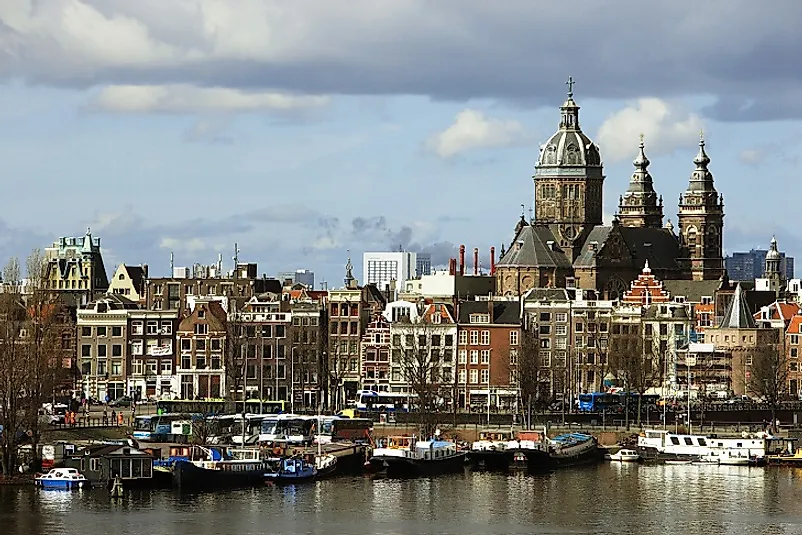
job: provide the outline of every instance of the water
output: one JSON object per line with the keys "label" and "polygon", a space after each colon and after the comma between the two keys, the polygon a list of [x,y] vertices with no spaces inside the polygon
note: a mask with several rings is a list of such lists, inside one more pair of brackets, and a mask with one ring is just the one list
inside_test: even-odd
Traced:
{"label": "water", "polygon": [[32,487],[0,488],[0,535],[63,535],[149,535],[300,534],[359,535],[456,534],[460,535],[554,533],[654,534],[677,533],[731,534],[774,533],[802,533],[802,469],[674,465],[646,465],[608,464],[538,476],[470,472],[431,479],[403,480],[372,479],[367,477],[333,479],[300,486],[278,487],[191,495],[168,491],[131,491],[118,503],[111,502],[104,488],[74,492],[46,491]]}

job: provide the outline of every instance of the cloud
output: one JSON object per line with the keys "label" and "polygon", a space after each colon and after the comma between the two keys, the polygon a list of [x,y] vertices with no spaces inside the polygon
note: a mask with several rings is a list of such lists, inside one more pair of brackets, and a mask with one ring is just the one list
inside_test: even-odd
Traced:
{"label": "cloud", "polygon": [[248,92],[236,89],[221,87],[197,87],[185,84],[173,85],[114,85],[103,88],[91,103],[90,107],[98,110],[126,113],[175,113],[184,114],[224,112],[231,113],[239,113],[261,111],[280,111],[284,112],[324,106],[329,103],[328,97],[320,96],[296,95],[272,92]]}
{"label": "cloud", "polygon": [[213,144],[226,145],[232,144],[234,140],[231,136],[225,134],[228,124],[224,121],[216,121],[203,119],[197,121],[188,129],[183,134],[182,139],[188,143],[193,143],[204,142]]}
{"label": "cloud", "polygon": [[756,166],[761,163],[762,163],[766,155],[765,151],[763,151],[757,148],[742,149],[738,154],[738,161],[745,165]]}
{"label": "cloud", "polygon": [[466,109],[457,114],[454,123],[445,130],[431,137],[427,144],[429,148],[443,158],[450,158],[460,153],[476,149],[510,146],[515,144],[526,138],[525,130],[519,122],[512,120],[501,120],[486,117],[481,111]]}
{"label": "cloud", "polygon": [[[764,6],[751,0],[729,0],[726,20],[721,18],[720,5],[689,0],[666,1],[643,12],[641,0],[621,0],[613,5],[588,1],[570,21],[570,39],[566,39],[565,6],[558,2],[545,3],[534,10],[528,0],[507,0],[504,11],[483,0],[432,3],[421,0],[351,0],[348,10],[329,0],[266,1],[186,0],[178,3],[155,0],[6,0],[0,3],[0,74],[1,78],[72,87],[133,86],[159,87],[173,84],[298,94],[402,94],[463,101],[474,98],[553,101],[568,73],[578,78],[577,95],[583,98],[637,98],[646,94],[665,99],[689,95],[710,95],[716,100],[704,113],[723,120],[752,120],[802,116],[802,70],[793,69],[802,40],[797,21],[802,20],[802,3],[795,0],[776,0],[771,6],[782,17],[767,17]],[[648,28],[648,36],[633,47],[632,13],[638,13],[638,28]],[[549,54],[532,54],[531,50],[550,50]]]}
{"label": "cloud", "polygon": [[607,162],[612,163],[636,156],[638,138],[641,133],[644,135],[648,154],[658,155],[670,153],[679,148],[691,147],[697,144],[699,133],[703,126],[703,121],[700,116],[685,111],[679,106],[657,98],[643,98],[611,115],[603,122],[598,131],[597,138]]}
{"label": "cloud", "polygon": [[160,241],[159,246],[162,249],[167,249],[171,251],[181,252],[191,254],[206,251],[208,248],[205,242],[201,238],[179,239],[165,237]]}

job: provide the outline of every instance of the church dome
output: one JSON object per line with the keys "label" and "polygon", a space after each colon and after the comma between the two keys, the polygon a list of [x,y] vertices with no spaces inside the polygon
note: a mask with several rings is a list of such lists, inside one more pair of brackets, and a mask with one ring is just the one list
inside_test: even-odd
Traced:
{"label": "church dome", "polygon": [[561,120],[558,131],[542,146],[538,160],[538,166],[556,166],[560,167],[571,166],[601,166],[601,160],[598,148],[591,139],[582,132],[579,123],[579,107],[574,100],[572,90],[573,80],[569,79],[569,87],[568,98],[561,107]]}
{"label": "church dome", "polygon": [[778,246],[777,242],[776,237],[773,237],[770,244],[770,249],[767,253],[766,258],[768,260],[781,260],[781,255],[778,250]]}

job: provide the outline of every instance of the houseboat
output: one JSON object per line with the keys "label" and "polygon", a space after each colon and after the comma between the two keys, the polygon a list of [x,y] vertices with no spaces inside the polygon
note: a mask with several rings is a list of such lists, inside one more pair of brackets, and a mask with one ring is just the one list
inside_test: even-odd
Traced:
{"label": "houseboat", "polygon": [[458,451],[456,443],[442,440],[418,440],[414,436],[396,436],[380,439],[369,462],[373,470],[386,473],[387,477],[411,477],[423,475],[435,475],[463,470],[466,456],[466,451]]}
{"label": "houseboat", "polygon": [[172,468],[172,478],[174,486],[183,489],[211,489],[229,487],[241,487],[262,484],[264,480],[264,474],[270,470],[269,460],[263,459],[259,449],[243,448],[227,448],[194,446],[186,459],[177,459]]}
{"label": "houseboat", "polygon": [[273,469],[265,473],[265,478],[268,482],[283,483],[299,483],[321,479],[335,472],[337,459],[334,455],[321,455],[319,456],[299,456],[281,459]]}
{"label": "houseboat", "polygon": [[720,459],[741,458],[748,458],[751,464],[764,464],[768,453],[772,453],[777,447],[782,448],[782,441],[762,434],[751,434],[745,433],[740,437],[725,437],[681,434],[677,434],[662,430],[648,429],[641,433],[638,439],[638,452],[644,460],[651,461],[682,460],[694,460],[710,458]]}
{"label": "houseboat", "polygon": [[489,469],[505,469],[509,466],[511,459],[507,452],[508,447],[512,446],[514,448],[518,445],[514,438],[514,433],[502,431],[493,430],[491,431],[481,431],[477,441],[473,442],[470,449],[467,454],[469,460],[473,466]]}
{"label": "houseboat", "polygon": [[154,456],[148,451],[134,447],[127,444],[120,443],[87,447],[70,457],[66,457],[63,462],[66,467],[80,471],[93,486],[106,486],[119,477],[125,488],[136,487],[144,487],[151,488],[164,486],[164,481],[154,476],[153,468]]}
{"label": "houseboat", "polygon": [[551,464],[550,468],[559,468],[593,463],[602,461],[604,454],[599,448],[596,438],[591,435],[583,433],[569,433],[556,436],[548,441],[548,451]]}

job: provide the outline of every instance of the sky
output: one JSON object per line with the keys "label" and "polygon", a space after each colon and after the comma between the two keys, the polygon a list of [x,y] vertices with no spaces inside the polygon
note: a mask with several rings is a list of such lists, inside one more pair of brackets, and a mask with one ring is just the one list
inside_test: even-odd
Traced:
{"label": "sky", "polygon": [[177,266],[222,261],[230,269],[236,242],[240,261],[258,262],[260,275],[309,268],[330,287],[341,286],[349,254],[361,279],[361,252],[404,249],[431,253],[435,264],[446,264],[460,243],[479,250],[486,268],[489,248],[509,244],[523,204],[527,210],[533,203],[532,169],[541,145],[556,130],[570,75],[583,129],[600,147],[605,170],[604,211],[609,222],[628,183],[642,132],[656,190],[664,197],[666,216],[676,223],[677,199],[692,172],[700,130],[704,130],[711,170],[725,201],[724,247],[728,252],[767,247],[773,234],[787,254],[802,257],[802,238],[793,228],[799,197],[797,171],[802,140],[802,70],[800,64],[802,1],[774,0],[771,12],[752,0],[708,1],[576,0],[568,12],[564,3],[551,1],[417,0],[3,0],[0,4],[0,163],[6,186],[0,221],[0,259],[23,257],[63,236],[99,235],[108,272],[120,263],[149,265],[151,276],[167,276],[172,252]]}

